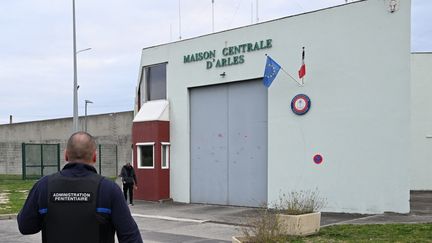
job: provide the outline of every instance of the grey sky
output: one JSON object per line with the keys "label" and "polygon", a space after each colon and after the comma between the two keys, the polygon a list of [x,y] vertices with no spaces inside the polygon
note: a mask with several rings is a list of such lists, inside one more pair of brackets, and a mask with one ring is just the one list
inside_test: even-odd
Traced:
{"label": "grey sky", "polygon": [[[66,117],[72,116],[73,63],[72,36],[72,0],[1,0],[0,8],[0,124],[9,122],[9,115],[13,115],[15,122]],[[150,1],[140,0],[94,0],[88,1],[76,0],[77,36],[77,50],[91,47],[93,50],[78,53],[79,114],[84,115],[84,100],[89,99],[95,103],[88,106],[89,114],[94,114],[133,110],[134,92],[138,74],[141,48],[178,40],[179,36],[179,0]],[[256,0],[215,0],[215,32],[250,24],[256,22]],[[185,39],[212,32],[212,1],[181,0],[181,37]],[[259,22],[345,3],[345,0],[267,0],[259,2]],[[412,0],[412,51],[432,51],[432,0]]]}

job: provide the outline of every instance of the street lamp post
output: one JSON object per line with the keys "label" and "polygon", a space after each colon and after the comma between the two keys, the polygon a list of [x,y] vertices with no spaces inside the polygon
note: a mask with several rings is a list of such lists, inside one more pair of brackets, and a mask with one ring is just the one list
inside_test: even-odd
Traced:
{"label": "street lamp post", "polygon": [[76,53],[76,54],[86,51],[93,49],[91,48],[86,48],[84,49],[78,50]]}
{"label": "street lamp post", "polygon": [[78,92],[77,71],[77,54],[84,51],[90,50],[92,48],[88,48],[77,51],[76,48],[76,28],[75,7],[75,0],[72,0],[73,20],[73,66],[74,72],[73,70],[74,75],[73,86],[73,131],[74,133],[79,131],[78,112]]}
{"label": "street lamp post", "polygon": [[93,102],[89,100],[85,100],[85,132],[87,132],[87,104],[89,103],[93,103]]}
{"label": "street lamp post", "polygon": [[72,0],[73,16],[73,62],[74,70],[73,91],[73,133],[78,132],[78,94],[77,75],[77,57],[76,46],[76,35],[75,14],[75,0]]}

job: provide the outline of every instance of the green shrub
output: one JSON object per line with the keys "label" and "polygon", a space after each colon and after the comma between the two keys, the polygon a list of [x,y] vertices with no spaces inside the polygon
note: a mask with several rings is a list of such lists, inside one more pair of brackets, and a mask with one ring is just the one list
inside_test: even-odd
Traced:
{"label": "green shrub", "polygon": [[247,242],[273,242],[274,239],[277,239],[280,234],[280,226],[275,213],[274,214],[274,210],[268,209],[267,207],[265,208],[257,209],[254,216],[248,218],[246,224],[249,226],[242,227],[241,230],[242,235],[246,238]]}
{"label": "green shrub", "polygon": [[273,207],[278,213],[292,215],[297,215],[311,213],[319,211],[325,206],[326,200],[320,196],[318,190],[316,189],[314,190],[308,190],[294,191],[287,194],[282,194],[277,202],[273,204]]}
{"label": "green shrub", "polygon": [[246,226],[240,229],[242,234],[246,239],[247,242],[255,242],[259,243],[264,242],[286,242],[281,240],[287,238],[282,233],[281,227],[276,214],[284,214],[297,215],[310,213],[319,211],[321,209],[325,206],[326,202],[324,198],[320,197],[317,189],[313,190],[303,190],[296,192],[291,192],[287,194],[281,194],[276,202],[272,203],[270,209],[267,204],[256,210],[255,215],[247,219]]}

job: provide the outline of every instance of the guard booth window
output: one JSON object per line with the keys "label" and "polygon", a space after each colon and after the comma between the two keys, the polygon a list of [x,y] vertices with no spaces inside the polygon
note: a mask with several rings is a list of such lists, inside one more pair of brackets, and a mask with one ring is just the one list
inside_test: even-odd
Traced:
{"label": "guard booth window", "polygon": [[168,169],[169,167],[169,153],[170,143],[162,142],[161,145],[161,165],[162,169]]}
{"label": "guard booth window", "polygon": [[138,143],[137,146],[137,154],[138,168],[149,169],[155,168],[154,167],[154,143]]}
{"label": "guard booth window", "polygon": [[162,99],[166,99],[166,69],[167,63],[162,63],[143,67],[142,69],[140,81],[138,88],[138,93],[136,103],[138,110],[141,108],[142,104],[146,102],[146,101]]}

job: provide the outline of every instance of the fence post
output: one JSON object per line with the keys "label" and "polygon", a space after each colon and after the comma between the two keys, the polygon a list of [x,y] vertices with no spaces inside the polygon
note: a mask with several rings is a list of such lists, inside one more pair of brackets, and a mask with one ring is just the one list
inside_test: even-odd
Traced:
{"label": "fence post", "polygon": [[43,171],[44,167],[43,158],[43,144],[40,145],[41,157],[41,177],[43,177]]}
{"label": "fence post", "polygon": [[25,159],[26,155],[25,150],[25,143],[22,143],[22,180],[25,180],[26,178],[26,164]]}
{"label": "fence post", "polygon": [[116,178],[118,175],[118,147],[116,143],[115,147],[116,145],[115,149],[116,147],[115,151],[116,159],[116,165],[115,169],[116,173]]}
{"label": "fence post", "polygon": [[57,166],[59,172],[60,170],[60,145],[58,142],[57,147]]}
{"label": "fence post", "polygon": [[101,168],[102,168],[101,165],[102,160],[101,159],[102,156],[101,151],[101,144],[99,144],[99,174],[102,175],[101,171],[102,173]]}

